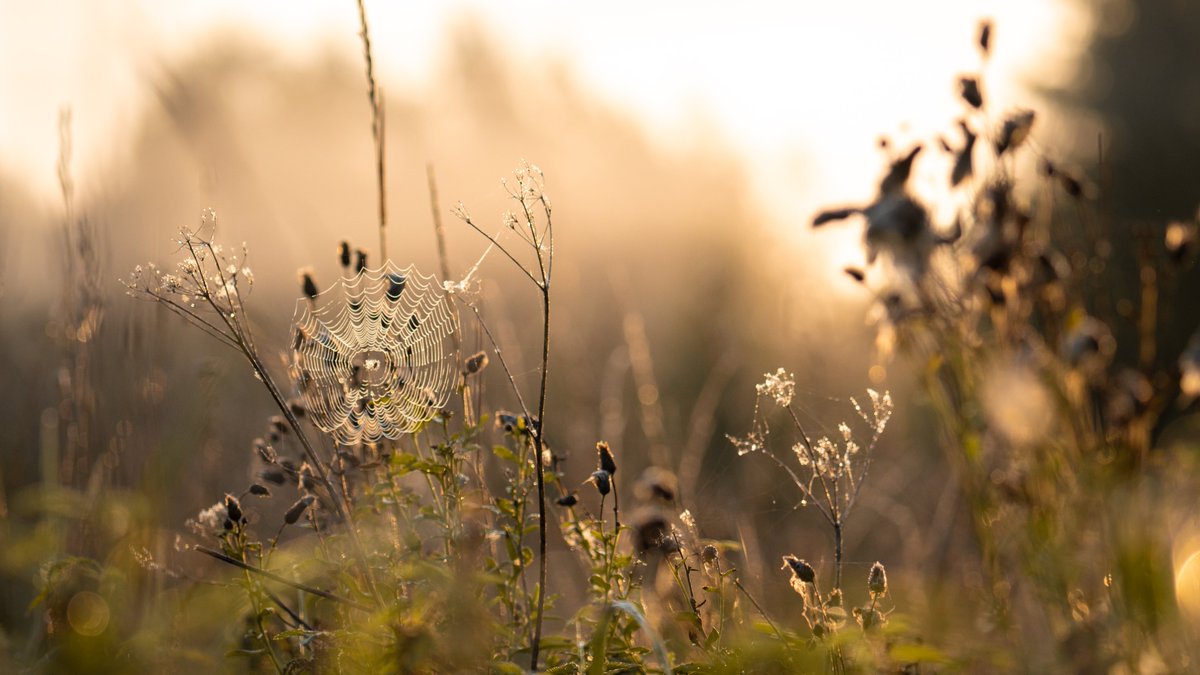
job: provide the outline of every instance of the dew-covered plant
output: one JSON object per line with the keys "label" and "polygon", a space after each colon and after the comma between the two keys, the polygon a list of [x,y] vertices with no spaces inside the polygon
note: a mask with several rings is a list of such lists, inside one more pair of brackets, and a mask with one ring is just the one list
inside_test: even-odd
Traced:
{"label": "dew-covered plant", "polygon": [[[744,436],[730,438],[739,455],[762,454],[786,472],[800,492],[799,507],[814,507],[831,530],[834,543],[834,588],[841,587],[843,528],[867,480],[876,446],[890,419],[894,407],[889,393],[868,390],[870,405],[864,409],[854,397],[849,400],[869,433],[865,442],[860,442],[849,424],[839,423],[835,438],[825,435],[814,437],[809,434],[794,403],[795,381],[791,373],[779,368],[775,373],[767,373],[758,385],[752,430]],[[786,431],[773,433],[768,413],[763,406],[764,400],[784,414]],[[773,448],[777,443],[787,448],[782,452]],[[778,435],[785,435],[782,441],[774,440]]]}
{"label": "dew-covered plant", "polygon": [[[827,667],[834,672],[844,672],[852,665],[838,635],[850,615],[845,608],[843,585],[844,538],[846,524],[868,479],[876,447],[891,417],[894,408],[890,393],[868,390],[870,405],[865,407],[854,398],[849,399],[868,435],[861,442],[848,422],[839,423],[835,437],[810,435],[794,400],[796,388],[794,376],[780,367],[757,385],[753,427],[747,435],[729,438],[740,456],[763,455],[785,472],[799,492],[797,508],[814,508],[828,527],[833,541],[834,566],[832,583],[822,592],[815,568],[807,561],[794,555],[784,556],[783,569],[790,574],[790,582],[803,608],[802,615],[812,638],[828,645]],[[887,612],[876,605],[887,591],[883,566],[877,562],[878,571],[873,567],[869,606],[853,608],[853,615],[862,630],[876,628],[886,622]],[[771,412],[780,412],[784,420],[773,429]]]}
{"label": "dew-covered plant", "polygon": [[[994,116],[983,93],[983,77],[969,74],[959,81],[965,112],[957,124],[963,138],[961,146],[937,139],[953,163],[944,199],[960,202],[951,222],[936,222],[928,203],[910,183],[922,145],[892,157],[875,202],[868,206],[838,207],[816,215],[814,226],[862,216],[866,267],[846,270],[875,295],[876,344],[882,365],[898,354],[916,366],[930,407],[942,424],[945,454],[969,512],[983,580],[971,589],[994,635],[1025,650],[1027,661],[1051,670],[1140,669],[1148,659],[1179,664],[1180,652],[1169,592],[1172,576],[1167,537],[1148,526],[1170,507],[1164,490],[1178,479],[1166,468],[1173,460],[1156,447],[1164,415],[1192,404],[1196,390],[1194,349],[1164,356],[1160,340],[1175,278],[1190,261],[1196,223],[1165,224],[1160,232],[1104,227],[1100,185],[1052,157],[1038,142],[1034,111],[1016,110]],[[1113,299],[1111,290],[1121,288],[1120,273],[1131,268],[1137,280],[1133,299]],[[991,32],[987,25],[980,32],[981,53],[987,62]],[[1035,602],[1046,618],[1020,610]]]}

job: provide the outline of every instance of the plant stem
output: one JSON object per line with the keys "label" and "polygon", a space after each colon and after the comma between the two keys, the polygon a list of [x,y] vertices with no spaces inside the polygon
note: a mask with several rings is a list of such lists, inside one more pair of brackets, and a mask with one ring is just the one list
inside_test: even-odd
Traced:
{"label": "plant stem", "polygon": [[364,0],[357,0],[357,4],[361,30],[360,34],[363,44],[369,99],[372,111],[372,133],[375,149],[376,170],[380,242],[380,266],[387,262],[386,237],[387,214],[385,182],[385,128],[382,98],[374,74],[374,63]]}
{"label": "plant stem", "polygon": [[546,555],[547,542],[546,527],[546,508],[543,458],[544,444],[543,435],[549,350],[550,304],[548,269],[543,265],[543,281],[541,285],[543,304],[543,343],[541,377],[535,438],[535,461],[538,498],[539,527],[539,583],[533,643],[531,647],[531,670],[537,672],[543,621],[547,578]]}

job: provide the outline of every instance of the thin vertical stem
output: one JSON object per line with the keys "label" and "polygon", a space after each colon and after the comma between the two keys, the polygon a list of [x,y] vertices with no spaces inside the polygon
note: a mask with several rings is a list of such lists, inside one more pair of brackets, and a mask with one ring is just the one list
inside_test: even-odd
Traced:
{"label": "thin vertical stem", "polygon": [[383,100],[374,75],[374,63],[364,0],[357,0],[361,31],[360,36],[363,43],[369,99],[372,113],[372,135],[374,143],[378,199],[378,209],[380,244],[380,265],[387,262],[386,236],[387,216],[385,178],[385,129]]}

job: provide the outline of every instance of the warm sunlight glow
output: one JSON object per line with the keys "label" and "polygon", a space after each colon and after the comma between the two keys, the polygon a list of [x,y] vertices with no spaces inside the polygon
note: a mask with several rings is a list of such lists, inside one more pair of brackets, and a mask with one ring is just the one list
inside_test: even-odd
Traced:
{"label": "warm sunlight glow", "polygon": [[[864,198],[883,162],[869,140],[887,134],[901,143],[927,136],[962,112],[951,85],[958,74],[981,69],[973,38],[979,19],[991,16],[997,23],[996,49],[988,71],[991,98],[999,110],[1029,97],[1022,83],[1052,79],[1074,55],[1085,22],[1061,4],[1029,0],[1010,2],[927,1],[919,6],[876,0],[824,4],[750,2],[732,6],[671,2],[647,5],[622,0],[608,3],[605,12],[582,12],[572,5],[542,0],[497,4],[472,1],[436,4],[368,3],[385,87],[419,86],[442,54],[439,47],[446,28],[469,19],[479,23],[524,62],[563,61],[577,79],[651,129],[657,141],[669,146],[714,142],[731,144],[745,159],[773,220],[802,231],[815,203]],[[37,62],[39,69],[0,68],[0,157],[46,194],[53,194],[57,111],[67,104],[75,110],[77,161],[82,172],[120,155],[120,135],[153,93],[149,81],[172,59],[201,48],[215,27],[228,28],[267,41],[289,58],[305,58],[327,48],[353,59],[359,48],[353,3],[282,0],[188,4],[123,1],[98,4],[58,0],[2,10],[8,15],[0,24],[0,55],[4,63]],[[852,262],[857,237],[826,237],[834,267]]]}
{"label": "warm sunlight glow", "polygon": [[1176,573],[1175,584],[1176,597],[1180,608],[1185,616],[1195,624],[1200,625],[1200,550],[1197,550],[1187,557]]}

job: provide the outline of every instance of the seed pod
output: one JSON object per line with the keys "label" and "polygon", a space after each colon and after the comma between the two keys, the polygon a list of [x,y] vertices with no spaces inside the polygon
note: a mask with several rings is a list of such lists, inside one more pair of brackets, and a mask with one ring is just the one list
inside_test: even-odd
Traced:
{"label": "seed pod", "polygon": [[299,419],[305,417],[307,410],[303,402],[298,399],[294,399],[288,403],[289,409],[295,417]]}
{"label": "seed pod", "polygon": [[983,99],[978,80],[972,77],[963,77],[959,79],[960,93],[961,97],[970,105],[977,110],[983,107]]}
{"label": "seed pod", "polygon": [[806,583],[815,583],[815,571],[809,563],[792,555],[783,556],[784,567],[781,569],[790,570],[795,577]]}
{"label": "seed pod", "polygon": [[602,441],[597,443],[596,447],[599,454],[599,468],[611,475],[615,474],[617,467],[609,446],[606,442]]}
{"label": "seed pod", "polygon": [[344,268],[349,268],[351,260],[350,255],[350,247],[348,241],[343,241],[339,244],[338,251],[338,258],[340,265]]}
{"label": "seed pod", "polygon": [[316,498],[311,495],[305,495],[298,500],[289,508],[284,517],[285,524],[290,525],[295,524]]}
{"label": "seed pod", "polygon": [[367,252],[361,248],[356,251],[356,266],[355,264],[356,273],[362,273],[367,267]]}
{"label": "seed pod", "polygon": [[310,273],[304,272],[302,275],[302,288],[304,295],[311,300],[315,300],[318,295],[318,290],[314,280]]}
{"label": "seed pod", "polygon": [[556,503],[560,506],[567,507],[571,507],[577,504],[578,500],[575,494],[567,494],[561,496],[556,499]]}
{"label": "seed pod", "polygon": [[226,493],[225,500],[225,506],[229,519],[236,523],[242,521],[243,515],[240,504],[236,498]]}
{"label": "seed pod", "polygon": [[282,416],[276,415],[270,418],[269,422],[272,428],[281,435],[286,434],[289,430],[288,424]]}
{"label": "seed pod", "polygon": [[597,489],[601,496],[606,496],[611,490],[610,475],[607,471],[599,470],[593,473],[590,480],[595,484]]}
{"label": "seed pod", "polygon": [[986,20],[980,23],[978,42],[979,46],[985,58],[990,54],[992,24],[990,20]]}
{"label": "seed pod", "polygon": [[465,372],[468,374],[475,374],[486,368],[489,362],[489,358],[486,352],[480,351],[468,358],[465,362]]}
{"label": "seed pod", "polygon": [[704,546],[701,552],[701,559],[704,564],[711,564],[717,561],[718,555],[717,549],[712,543]]}
{"label": "seed pod", "polygon": [[268,469],[260,472],[259,477],[266,481],[278,485],[282,485],[287,481],[283,471],[276,469]]}
{"label": "seed pod", "polygon": [[873,599],[885,596],[888,590],[886,572],[885,567],[878,561],[871,566],[868,577],[868,589]]}
{"label": "seed pod", "polygon": [[254,483],[249,487],[248,492],[254,496],[269,497],[271,494],[269,489],[265,486],[258,483]]}

